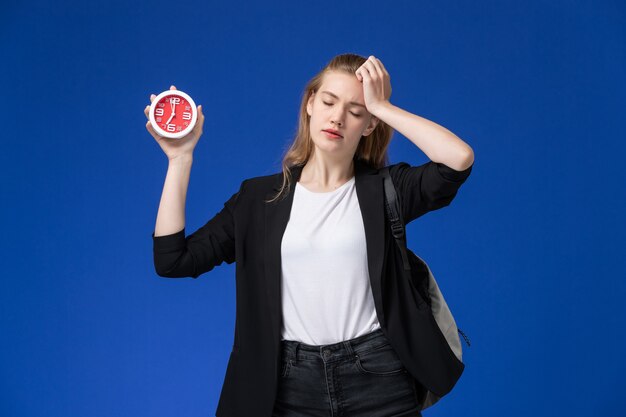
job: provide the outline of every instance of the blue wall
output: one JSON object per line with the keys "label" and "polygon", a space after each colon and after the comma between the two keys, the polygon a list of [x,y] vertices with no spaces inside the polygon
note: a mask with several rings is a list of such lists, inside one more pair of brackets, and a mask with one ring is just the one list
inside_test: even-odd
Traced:
{"label": "blue wall", "polygon": [[[0,415],[20,417],[214,416],[233,337],[235,306],[234,265],[222,265],[196,280],[158,278],[153,268],[151,238],[167,166],[166,157],[145,128],[144,109],[151,93],[157,94],[173,84],[202,104],[207,121],[195,154],[187,200],[186,229],[191,233],[212,217],[245,178],[278,172],[281,154],[294,134],[302,86],[334,55],[347,52],[378,56],[391,74],[393,104],[445,126],[473,147],[476,159],[472,174],[450,206],[427,215],[409,225],[409,246],[430,263],[461,328],[468,334],[473,345],[465,350],[466,371],[452,393],[423,415],[428,416],[623,416],[626,363],[624,221],[626,6],[623,1],[388,2],[358,1],[216,3],[156,1],[147,2],[4,1],[0,7],[0,101],[2,188],[0,327]],[[425,163],[427,156],[397,132],[390,147],[391,162]]]}

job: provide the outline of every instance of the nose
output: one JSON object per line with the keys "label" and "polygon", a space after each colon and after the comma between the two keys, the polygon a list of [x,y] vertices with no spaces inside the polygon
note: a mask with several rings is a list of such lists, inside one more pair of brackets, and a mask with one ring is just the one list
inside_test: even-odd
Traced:
{"label": "nose", "polygon": [[333,107],[331,114],[331,122],[332,124],[336,124],[338,127],[343,125],[343,119],[345,116],[344,111],[345,113],[345,110],[341,108],[342,107],[337,105]]}

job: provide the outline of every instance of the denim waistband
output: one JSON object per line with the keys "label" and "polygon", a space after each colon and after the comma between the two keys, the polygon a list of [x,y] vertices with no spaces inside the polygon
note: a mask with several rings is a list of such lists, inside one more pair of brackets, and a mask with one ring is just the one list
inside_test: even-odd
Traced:
{"label": "denim waistband", "polygon": [[284,358],[297,362],[299,360],[311,360],[322,359],[326,362],[352,357],[356,354],[365,352],[390,344],[381,328],[379,328],[371,332],[348,340],[325,345],[311,345],[297,341],[283,340],[281,342],[282,353]]}

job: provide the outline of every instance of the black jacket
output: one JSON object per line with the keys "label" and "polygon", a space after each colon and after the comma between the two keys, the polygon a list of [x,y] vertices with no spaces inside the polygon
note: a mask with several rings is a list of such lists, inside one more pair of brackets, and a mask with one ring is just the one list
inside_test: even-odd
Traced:
{"label": "black jacket", "polygon": [[[152,232],[155,271],[161,277],[197,277],[224,262],[230,264],[236,261],[236,316],[234,340],[216,413],[217,417],[271,416],[280,372],[280,351],[282,316],[281,305],[281,240],[287,224],[293,200],[295,182],[299,179],[302,167],[291,168],[293,182],[286,198],[269,204],[263,202],[274,195],[282,183],[282,172],[243,180],[238,191],[229,198],[221,211],[195,232],[185,238],[185,229],[173,234],[156,237]],[[412,341],[406,335],[407,326],[432,329],[433,321],[418,312],[413,296],[408,296],[408,289],[398,286],[392,253],[393,237],[389,232],[384,210],[383,178],[376,169],[362,161],[355,159],[355,185],[365,229],[369,275],[377,315],[382,328],[410,373],[425,387],[442,396],[451,390],[463,371],[463,364],[457,361],[441,335],[428,331],[414,334]],[[390,166],[390,172],[402,204],[402,214],[407,224],[425,213],[449,205],[470,173],[473,165],[464,171],[457,171],[443,164],[430,161],[417,167],[401,162]]]}

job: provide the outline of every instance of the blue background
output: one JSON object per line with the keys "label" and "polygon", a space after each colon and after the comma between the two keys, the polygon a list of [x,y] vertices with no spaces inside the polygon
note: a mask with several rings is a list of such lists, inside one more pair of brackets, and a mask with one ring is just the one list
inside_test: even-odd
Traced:
{"label": "blue background", "polygon": [[[336,54],[352,52],[381,59],[391,76],[393,104],[445,126],[475,149],[474,171],[450,206],[428,214],[409,225],[409,247],[429,262],[452,310],[473,345],[464,347],[465,372],[452,393],[423,414],[427,416],[624,416],[626,377],[624,210],[626,7],[624,1],[426,2],[334,1],[246,2],[4,1],[0,7],[0,35],[2,210],[0,320],[0,416],[214,416],[232,342],[235,317],[235,265],[224,264],[197,279],[165,279],[154,274],[151,239],[168,160],[145,128],[144,108],[150,97],[174,85],[202,104],[206,118],[203,135],[195,151],[186,209],[186,229],[190,234],[211,218],[245,178],[278,172],[282,154],[294,134],[303,85]],[[427,156],[397,132],[390,146],[391,162],[425,163]]]}

